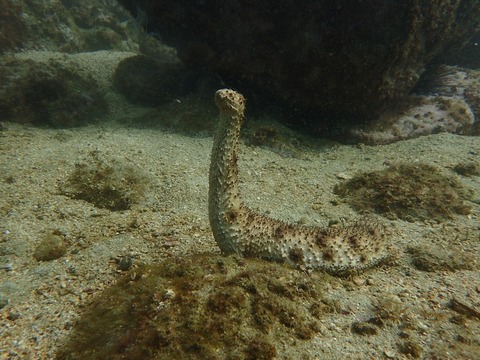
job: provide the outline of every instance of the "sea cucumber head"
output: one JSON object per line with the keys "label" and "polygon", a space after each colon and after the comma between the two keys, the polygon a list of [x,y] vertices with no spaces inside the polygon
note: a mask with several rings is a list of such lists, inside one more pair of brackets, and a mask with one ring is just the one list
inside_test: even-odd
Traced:
{"label": "sea cucumber head", "polygon": [[240,115],[243,116],[246,101],[244,97],[239,93],[233,90],[229,89],[219,89],[215,94],[215,101],[222,115],[231,116],[236,116]]}

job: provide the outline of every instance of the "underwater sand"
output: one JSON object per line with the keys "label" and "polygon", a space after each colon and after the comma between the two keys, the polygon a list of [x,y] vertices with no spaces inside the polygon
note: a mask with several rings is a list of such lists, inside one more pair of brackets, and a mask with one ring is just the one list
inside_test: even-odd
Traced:
{"label": "underwater sand", "polygon": [[[0,359],[50,359],[68,338],[76,321],[97,296],[117,281],[125,272],[118,269],[118,260],[125,256],[133,257],[133,265],[159,263],[162,259],[200,253],[219,253],[209,227],[207,203],[209,158],[212,142],[210,137],[196,138],[156,129],[134,129],[116,125],[115,121],[130,114],[116,110],[102,125],[64,130],[41,129],[6,123],[5,130],[0,132],[0,301],[9,303],[0,310]],[[332,280],[324,297],[339,305],[340,312],[326,315],[320,321],[320,332],[311,340],[296,343],[315,359],[391,358],[404,359],[417,357],[455,359],[480,358],[480,318],[461,314],[450,307],[453,298],[480,312],[480,176],[458,177],[460,182],[474,191],[471,214],[440,223],[382,220],[392,228],[392,242],[398,250],[398,257],[394,263],[343,279]],[[480,158],[480,137],[465,137],[448,134],[438,134],[384,146],[326,145],[304,152],[300,158],[284,158],[272,151],[241,144],[239,157],[241,192],[247,205],[273,217],[294,222],[325,226],[332,220],[351,221],[360,215],[332,192],[335,185],[359,172],[383,170],[389,162],[425,163],[435,166],[450,176],[455,176],[451,168],[461,162]],[[138,168],[139,178],[145,181],[145,193],[141,200],[126,211],[113,211],[99,208],[88,202],[67,196],[62,188],[77,164],[90,161],[94,153],[117,163]],[[469,262],[455,271],[441,268],[429,272],[418,270],[406,249],[417,247],[437,254],[446,261]],[[32,255],[43,238],[51,233],[60,234],[68,245],[66,254],[57,260],[38,262]],[[381,316],[383,321],[376,334],[359,334],[352,331],[352,324]],[[292,358],[287,345],[278,344],[278,359]],[[143,110],[130,106],[131,112]]]}

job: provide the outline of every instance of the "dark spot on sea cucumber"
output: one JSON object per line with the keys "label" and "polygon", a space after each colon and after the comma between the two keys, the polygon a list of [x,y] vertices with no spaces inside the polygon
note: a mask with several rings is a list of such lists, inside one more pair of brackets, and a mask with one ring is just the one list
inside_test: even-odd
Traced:
{"label": "dark spot on sea cucumber", "polygon": [[333,253],[332,249],[325,249],[327,250],[323,251],[323,259],[327,261],[331,261],[333,258]]}
{"label": "dark spot on sea cucumber", "polygon": [[321,248],[326,247],[326,238],[324,234],[322,233],[318,233],[315,238],[315,242],[317,245],[317,246]]}
{"label": "dark spot on sea cucumber", "polygon": [[356,235],[352,235],[348,237],[348,242],[350,243],[351,247],[356,249],[357,248],[360,246],[360,240],[358,236]]}
{"label": "dark spot on sea cucumber", "polygon": [[237,219],[237,212],[233,210],[229,210],[231,211],[228,211],[226,215],[229,222],[232,223]]}
{"label": "dark spot on sea cucumber", "polygon": [[279,239],[283,237],[284,235],[284,230],[282,226],[278,226],[274,231],[274,237],[277,239]]}
{"label": "dark spot on sea cucumber", "polygon": [[303,264],[304,262],[304,258],[302,250],[298,248],[294,248],[289,251],[289,259],[294,263],[299,264]]}

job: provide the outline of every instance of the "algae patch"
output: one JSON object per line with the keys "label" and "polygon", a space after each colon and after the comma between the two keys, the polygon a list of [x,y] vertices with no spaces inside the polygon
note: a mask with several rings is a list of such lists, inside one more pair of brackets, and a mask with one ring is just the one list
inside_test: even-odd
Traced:
{"label": "algae patch", "polygon": [[37,261],[49,261],[60,258],[65,255],[67,251],[67,247],[66,243],[60,233],[54,232],[52,233],[47,233],[42,239],[35,249],[33,256]]}
{"label": "algae patch", "polygon": [[424,244],[421,246],[412,246],[407,248],[407,251],[410,255],[412,259],[412,263],[418,270],[430,272],[441,271],[474,270],[475,270],[477,257],[474,252],[459,251],[454,247],[452,251],[446,251],[440,248],[432,247]]}
{"label": "algae patch", "polygon": [[272,359],[285,352],[294,351],[291,355],[307,356],[304,341],[312,338],[319,330],[319,318],[333,309],[322,301],[321,286],[329,281],[328,275],[318,274],[308,275],[277,264],[259,260],[208,254],[180,258],[171,258],[159,264],[133,270],[101,295],[87,310],[74,328],[70,338],[58,355],[59,359],[213,359]]}
{"label": "algae patch", "polygon": [[247,144],[260,147],[271,151],[285,158],[302,158],[302,149],[308,148],[308,139],[301,139],[297,137],[293,131],[282,125],[274,122],[262,120],[249,123],[245,130],[245,136]]}
{"label": "algae patch", "polygon": [[453,167],[453,171],[462,176],[470,177],[475,176],[480,176],[480,164],[476,161],[465,161],[457,164]]}
{"label": "algae patch", "polygon": [[148,182],[147,177],[135,166],[114,159],[110,159],[101,154],[97,151],[92,151],[84,161],[76,163],[73,171],[67,180],[62,186],[62,190],[64,194],[73,198],[84,200],[100,208],[105,208],[114,211],[120,211],[130,209],[132,205],[138,203],[143,196]]}
{"label": "algae patch", "polygon": [[341,184],[336,186],[334,192],[344,198],[355,208],[359,211],[368,211],[378,213],[390,219],[402,219],[411,222],[429,220],[441,221],[452,218],[456,214],[465,215],[469,213],[471,207],[463,202],[470,199],[471,193],[463,187],[459,181],[452,176],[448,177],[440,172],[437,168],[427,164],[416,163],[418,164],[398,164],[381,171],[359,174]]}

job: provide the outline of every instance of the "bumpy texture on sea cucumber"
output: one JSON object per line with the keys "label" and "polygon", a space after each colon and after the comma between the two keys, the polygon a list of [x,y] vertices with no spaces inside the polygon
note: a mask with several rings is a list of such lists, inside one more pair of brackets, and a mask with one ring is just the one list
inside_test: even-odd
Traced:
{"label": "bumpy texture on sea cucumber", "polygon": [[211,158],[209,182],[209,218],[214,236],[221,250],[225,253],[235,253],[250,257],[258,257],[278,261],[285,261],[296,267],[309,270],[323,270],[333,274],[344,274],[368,268],[378,264],[389,257],[389,249],[386,243],[388,233],[385,226],[374,220],[361,220],[347,227],[333,226],[324,228],[292,224],[271,218],[263,214],[257,213],[242,204],[238,186],[237,152],[241,127],[244,118],[245,100],[241,94],[229,89],[223,89],[216,92],[215,101],[220,111],[219,123],[215,134]]}

